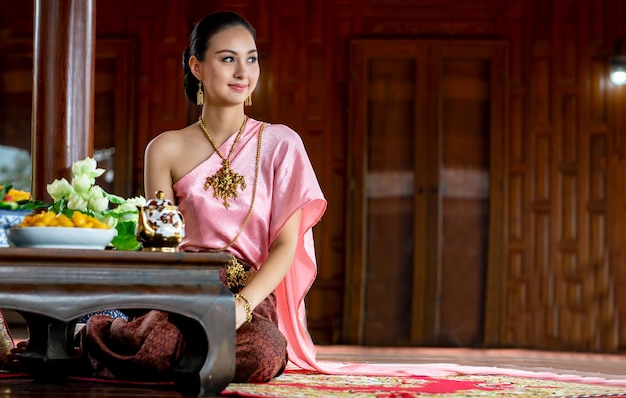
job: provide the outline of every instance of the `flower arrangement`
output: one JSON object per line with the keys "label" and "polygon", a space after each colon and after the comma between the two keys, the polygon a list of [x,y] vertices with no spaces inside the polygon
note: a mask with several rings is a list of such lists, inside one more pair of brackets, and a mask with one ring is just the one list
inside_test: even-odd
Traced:
{"label": "flower arrangement", "polygon": [[143,196],[127,199],[108,193],[95,183],[95,179],[104,173],[106,169],[98,168],[94,158],[88,157],[83,160],[74,162],[72,166],[72,178],[70,183],[64,178],[55,180],[47,186],[47,192],[54,201],[48,210],[58,214],[64,214],[71,217],[74,211],[78,211],[103,222],[116,229],[117,233],[110,244],[118,250],[138,250],[141,246],[136,237],[139,207],[145,206],[146,201]]}
{"label": "flower arrangement", "polygon": [[32,200],[31,193],[21,190],[14,189],[11,185],[2,185],[0,188],[0,209],[3,210],[24,211],[28,212],[42,208],[48,207],[49,203],[41,201],[36,201]]}
{"label": "flower arrangement", "polygon": [[28,214],[30,214],[35,210],[48,207],[49,203],[41,201],[33,201],[30,193],[22,190],[14,189],[10,184],[0,185],[0,247],[8,247],[9,244],[6,232],[8,228],[16,226],[20,224]]}

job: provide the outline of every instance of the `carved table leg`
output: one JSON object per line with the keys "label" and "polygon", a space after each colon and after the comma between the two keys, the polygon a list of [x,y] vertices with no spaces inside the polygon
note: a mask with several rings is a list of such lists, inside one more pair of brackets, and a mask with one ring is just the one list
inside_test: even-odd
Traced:
{"label": "carved table leg", "polygon": [[61,383],[66,381],[68,376],[78,371],[79,361],[73,342],[74,322],[64,322],[36,314],[21,312],[27,324],[29,332],[29,343],[22,357],[25,370],[32,375],[35,381],[46,382],[56,382]]}
{"label": "carved table leg", "polygon": [[185,350],[184,354],[174,370],[175,383],[178,390],[188,395],[209,396],[218,395],[232,380],[235,370],[235,335],[234,300],[232,294],[222,286],[220,290],[221,294],[211,296],[210,303],[205,303],[210,310],[198,311],[197,314],[202,314],[197,321],[184,317],[169,317],[180,329],[188,345]]}

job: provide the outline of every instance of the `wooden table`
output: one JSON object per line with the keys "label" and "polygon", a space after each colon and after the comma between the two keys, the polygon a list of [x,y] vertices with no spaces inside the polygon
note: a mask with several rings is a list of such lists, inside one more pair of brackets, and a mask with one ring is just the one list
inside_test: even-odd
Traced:
{"label": "wooden table", "polygon": [[73,341],[76,319],[83,315],[106,309],[158,309],[174,313],[188,347],[173,373],[174,384],[184,393],[202,396],[216,395],[233,380],[235,369],[235,315],[233,294],[219,282],[219,269],[231,259],[229,254],[195,253],[169,253],[51,249],[0,248],[0,308],[16,310],[25,318],[29,331],[29,347],[22,357],[28,370],[37,381],[58,382],[70,375],[78,360]]}

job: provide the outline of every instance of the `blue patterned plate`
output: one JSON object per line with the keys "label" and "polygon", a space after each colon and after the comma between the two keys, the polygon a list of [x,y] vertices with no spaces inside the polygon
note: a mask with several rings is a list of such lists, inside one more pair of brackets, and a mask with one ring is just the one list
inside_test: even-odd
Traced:
{"label": "blue patterned plate", "polygon": [[0,209],[0,247],[8,247],[9,245],[6,232],[11,227],[19,225],[26,216],[32,213],[32,211],[12,210],[8,210]]}

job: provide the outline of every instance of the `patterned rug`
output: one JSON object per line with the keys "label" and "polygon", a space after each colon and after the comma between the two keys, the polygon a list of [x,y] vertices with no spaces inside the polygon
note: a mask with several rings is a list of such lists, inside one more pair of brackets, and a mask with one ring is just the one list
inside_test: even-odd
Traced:
{"label": "patterned rug", "polygon": [[[485,398],[494,397],[543,397],[582,398],[603,397],[626,398],[626,387],[588,383],[560,381],[537,378],[494,375],[458,375],[430,377],[426,376],[406,376],[402,377],[380,376],[361,376],[329,375],[288,369],[284,374],[268,383],[250,384],[230,384],[219,396],[223,397],[317,398],[345,397],[356,398],[408,398],[435,397],[448,398],[455,397],[464,398],[481,397]],[[70,377],[71,381],[98,385],[129,386],[154,389],[173,390],[172,382],[140,382],[118,381],[76,377]],[[27,374],[0,372],[0,381],[10,379],[31,379]]]}
{"label": "patterned rug", "polygon": [[298,370],[287,370],[284,374],[268,383],[258,384],[230,384],[222,394],[223,396],[244,397],[303,398],[338,397],[363,398],[367,397],[386,398],[437,397],[581,397],[619,397],[626,398],[626,387],[558,381],[535,378],[503,376],[468,375],[429,377],[420,376],[410,377],[350,376],[329,375],[309,373]]}

